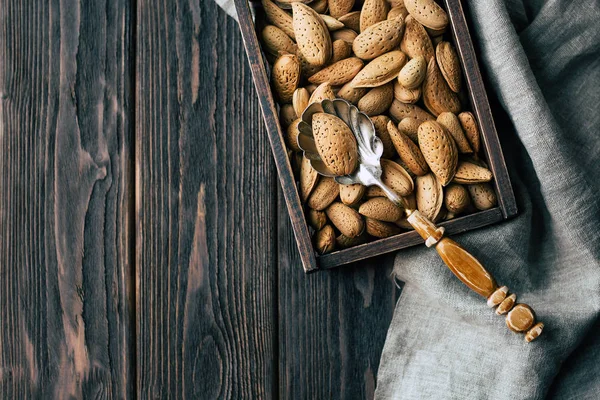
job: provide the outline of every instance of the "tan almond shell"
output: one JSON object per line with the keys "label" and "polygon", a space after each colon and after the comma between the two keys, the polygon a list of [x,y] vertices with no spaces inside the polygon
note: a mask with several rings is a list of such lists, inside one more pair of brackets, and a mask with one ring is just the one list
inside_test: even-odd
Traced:
{"label": "tan almond shell", "polygon": [[307,222],[311,227],[317,231],[321,230],[327,223],[327,217],[325,212],[311,209],[308,209],[306,213]]}
{"label": "tan almond shell", "polygon": [[302,53],[309,64],[316,66],[322,66],[326,64],[331,57],[332,51],[331,38],[327,27],[319,14],[309,7],[301,3],[292,3],[293,17],[293,25],[297,44],[299,49]]}
{"label": "tan almond shell", "polygon": [[461,185],[452,183],[445,188],[444,200],[444,204],[447,210],[455,214],[459,214],[463,212],[470,204],[470,200],[469,193],[465,187]]}
{"label": "tan almond shell", "polygon": [[405,20],[405,25],[404,34],[400,45],[403,52],[412,59],[421,56],[427,61],[434,57],[434,49],[429,36],[421,24],[415,20],[412,16],[407,16]]}
{"label": "tan almond shell", "polygon": [[428,165],[420,149],[407,135],[400,131],[391,120],[388,124],[388,131],[389,133],[395,148],[398,154],[409,170],[417,176],[425,175],[429,170]]}
{"label": "tan almond shell", "polygon": [[454,140],[457,146],[459,153],[468,154],[474,153],[466,137],[459,120],[455,114],[448,112],[444,112],[438,115],[437,122],[441,125],[450,133]]}
{"label": "tan almond shell", "polygon": [[400,51],[391,51],[376,58],[367,64],[354,78],[351,82],[352,86],[359,88],[362,87],[377,87],[385,84],[396,78],[398,73],[406,62],[406,55]]}
{"label": "tan almond shell", "polygon": [[349,206],[356,206],[362,199],[366,190],[365,186],[361,184],[353,184],[349,185],[340,185],[340,198],[343,203]]}
{"label": "tan almond shell", "polygon": [[332,42],[332,49],[333,47],[332,54],[331,63],[335,63],[344,59],[348,58],[352,53],[352,46],[348,43],[343,40],[339,39]]}
{"label": "tan almond shell", "polygon": [[300,195],[302,202],[305,202],[310,196],[317,185],[320,176],[316,170],[311,166],[310,160],[303,156],[302,161],[300,167]]}
{"label": "tan almond shell", "polygon": [[354,238],[350,238],[342,234],[338,235],[336,239],[336,244],[337,248],[343,249],[356,246],[365,243],[369,241],[370,237],[365,231],[362,234]]}
{"label": "tan almond shell", "polygon": [[299,117],[300,116],[297,116],[293,107],[292,104],[283,104],[280,108],[280,114],[279,112],[280,120],[281,124],[284,129],[287,129],[291,123]]}
{"label": "tan almond shell", "polygon": [[441,219],[441,213],[443,202],[443,189],[441,184],[433,173],[430,173],[416,178],[416,185],[415,192],[417,207],[422,214],[433,222],[435,222]]}
{"label": "tan almond shell", "polygon": [[340,202],[333,202],[326,210],[327,216],[336,228],[343,234],[348,237],[357,237],[363,232],[364,224],[362,216],[356,211],[350,207]]}
{"label": "tan almond shell", "polygon": [[[381,179],[386,185],[400,196],[407,196],[414,190],[414,184],[412,179],[403,167],[393,161],[385,159],[381,159],[382,172]],[[377,186],[370,186],[367,190],[366,197],[384,197],[385,193]]]}
{"label": "tan almond shell", "polygon": [[298,124],[302,120],[298,118],[290,124],[286,131],[286,143],[290,149],[297,152],[302,151],[298,145],[298,140],[299,128]]}
{"label": "tan almond shell", "polygon": [[456,93],[460,92],[462,84],[462,77],[459,59],[453,46],[449,42],[441,41],[436,47],[436,55],[437,63],[442,75],[446,81],[451,90]]}
{"label": "tan almond shell", "polygon": [[403,3],[396,6],[392,6],[390,10],[387,15],[387,19],[394,19],[400,16],[405,19],[408,14],[408,12],[406,8]]}
{"label": "tan almond shell", "polygon": [[355,3],[355,0],[328,0],[329,14],[334,18],[338,19],[351,11]]}
{"label": "tan almond shell", "polygon": [[458,154],[454,141],[448,132],[438,123],[434,121],[426,121],[419,126],[418,133],[418,141],[421,151],[431,170],[436,176],[442,186],[448,185],[452,180],[457,170]]}
{"label": "tan almond shell", "polygon": [[344,99],[355,105],[357,105],[360,100],[369,90],[368,88],[356,88],[351,85],[351,81],[340,88],[337,94],[337,97]]}
{"label": "tan almond shell", "polygon": [[380,139],[383,145],[384,150],[383,151],[382,158],[391,159],[396,153],[394,146],[387,128],[388,122],[391,121],[389,117],[385,115],[378,115],[371,117],[376,132],[376,136]]}
{"label": "tan almond shell", "polygon": [[295,39],[295,35],[293,25],[293,20],[292,16],[287,13],[270,0],[261,0],[262,5],[264,9],[267,20],[272,24],[276,26],[286,33],[290,38]]}
{"label": "tan almond shell", "polygon": [[360,33],[354,41],[352,47],[355,55],[364,60],[371,60],[398,47],[402,38],[404,26],[404,22],[402,18],[396,18],[398,19],[386,20],[376,23]]}
{"label": "tan almond shell", "polygon": [[497,205],[497,199],[496,194],[491,184],[487,183],[481,183],[477,184],[468,185],[467,188],[474,206],[479,210],[487,210],[492,208]]}
{"label": "tan almond shell", "polygon": [[481,144],[481,140],[479,131],[477,123],[474,116],[471,112],[463,112],[458,115],[458,118],[465,133],[466,138],[469,142],[472,149],[475,153],[479,153],[480,148]]}
{"label": "tan almond shell", "polygon": [[329,177],[322,177],[319,181],[314,189],[310,195],[308,199],[307,204],[310,208],[321,211],[326,209],[339,195],[339,185],[333,178]]}
{"label": "tan almond shell", "polygon": [[483,183],[491,181],[493,177],[491,171],[486,168],[470,162],[466,161],[462,161],[458,163],[456,173],[453,179],[455,183],[468,184]]}
{"label": "tan almond shell", "polygon": [[316,84],[320,84],[328,81],[332,86],[342,85],[352,80],[356,75],[363,68],[364,64],[362,60],[356,57],[353,57],[344,59],[326,67],[308,78],[309,82]]}
{"label": "tan almond shell", "polygon": [[418,143],[418,128],[422,122],[415,118],[408,117],[402,119],[398,124],[398,129],[408,136],[413,142]]}
{"label": "tan almond shell", "polygon": [[413,104],[407,104],[395,99],[389,109],[389,113],[396,121],[400,121],[405,118],[414,118],[422,122],[436,119],[432,115],[418,106]]}
{"label": "tan almond shell", "polygon": [[331,34],[331,38],[333,41],[338,40],[343,40],[351,45],[352,45],[354,41],[358,34],[353,30],[351,29],[345,28],[332,32]]}
{"label": "tan almond shell", "polygon": [[365,0],[361,10],[360,19],[360,32],[364,32],[368,27],[373,25],[379,22],[386,20],[389,9],[389,5],[386,0]]}
{"label": "tan almond shell", "polygon": [[400,228],[392,223],[381,221],[371,218],[366,217],[365,220],[366,229],[367,233],[374,237],[381,238],[386,238],[397,234],[401,232]]}
{"label": "tan almond shell", "polygon": [[355,12],[350,12],[338,18],[339,21],[343,23],[348,28],[356,32],[360,32],[360,11],[353,11]]}
{"label": "tan almond shell", "polygon": [[350,128],[341,119],[336,116],[325,113],[317,113],[312,116],[312,127],[313,135],[316,147],[321,159],[327,168],[334,174],[339,176],[351,174],[358,166],[359,161],[357,141]]}
{"label": "tan almond shell", "polygon": [[389,82],[388,84],[370,89],[368,93],[366,94],[359,100],[358,105],[359,110],[371,117],[386,112],[394,99],[393,83]]}
{"label": "tan almond shell", "polygon": [[423,81],[426,75],[427,63],[423,56],[417,56],[409,61],[401,70],[398,76],[398,82],[403,86],[408,89],[415,89],[419,87]]}
{"label": "tan almond shell", "polygon": [[448,14],[433,0],[405,0],[404,3],[407,10],[414,19],[424,26],[438,32],[444,30],[448,24]]}
{"label": "tan almond shell", "polygon": [[430,112],[436,116],[443,112],[451,112],[457,115],[461,110],[461,105],[457,94],[452,91],[443,77],[439,69],[435,58],[432,58],[429,62],[425,79],[422,88],[423,92],[422,95],[424,104],[428,108]]}
{"label": "tan almond shell", "polygon": [[321,84],[314,90],[309,99],[309,105],[316,102],[320,102],[326,99],[332,100],[336,98],[336,97],[329,82],[325,82]]}
{"label": "tan almond shell", "polygon": [[261,39],[266,51],[274,55],[278,55],[281,52],[285,52],[295,54],[296,50],[296,45],[292,39],[281,29],[273,25],[268,25],[261,31]]}
{"label": "tan almond shell", "polygon": [[360,205],[358,212],[363,216],[386,222],[394,222],[400,219],[403,214],[402,209],[397,206],[386,197],[376,197],[368,200]]}
{"label": "tan almond shell", "polygon": [[301,117],[304,111],[308,107],[310,96],[309,91],[305,88],[298,88],[294,93],[292,99],[292,104],[297,117]]}
{"label": "tan almond shell", "polygon": [[335,231],[331,225],[326,225],[320,230],[316,232],[314,238],[314,242],[315,250],[320,254],[326,254],[332,252],[335,248],[336,242]]}
{"label": "tan almond shell", "polygon": [[394,98],[399,101],[403,103],[410,104],[414,104],[420,99],[421,95],[421,90],[420,86],[415,89],[407,89],[396,80],[394,83]]}
{"label": "tan almond shell", "polygon": [[299,84],[301,76],[300,73],[300,63],[297,56],[290,54],[284,54],[278,58],[272,68],[272,83],[278,98],[284,103],[290,103],[292,100],[293,94]]}
{"label": "tan almond shell", "polygon": [[313,10],[319,14],[322,14],[326,12],[328,8],[328,1],[326,0],[314,0],[307,5],[313,9]]}
{"label": "tan almond shell", "polygon": [[346,26],[341,22],[339,21],[335,18],[329,15],[319,13],[320,16],[323,20],[329,31],[333,31],[344,28]]}

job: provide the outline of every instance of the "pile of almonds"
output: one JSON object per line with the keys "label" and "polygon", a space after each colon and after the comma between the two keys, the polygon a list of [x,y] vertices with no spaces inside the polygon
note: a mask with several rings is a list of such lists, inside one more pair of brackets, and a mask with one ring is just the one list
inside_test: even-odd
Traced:
{"label": "pile of almonds", "polygon": [[[322,254],[394,235],[412,228],[399,208],[387,199],[380,188],[358,185],[340,185],[332,178],[319,176],[302,153],[297,143],[298,125],[302,113],[310,104],[327,99],[342,98],[353,104],[370,117],[384,146],[382,161],[382,181],[433,222],[495,207],[496,195],[490,183],[492,174],[480,157],[481,140],[477,122],[471,112],[463,110],[466,103],[459,60],[452,44],[443,40],[449,20],[446,12],[432,0],[308,0],[299,2],[262,0],[268,24],[261,31],[263,48],[271,65],[272,88],[280,107],[280,118],[294,170],[299,180],[300,197],[306,206],[307,223],[314,229],[315,249]],[[332,117],[319,119],[320,134],[327,135],[344,130],[339,119]],[[357,165],[352,160],[336,167],[341,175]],[[335,158],[336,154],[319,153],[323,159]]]}

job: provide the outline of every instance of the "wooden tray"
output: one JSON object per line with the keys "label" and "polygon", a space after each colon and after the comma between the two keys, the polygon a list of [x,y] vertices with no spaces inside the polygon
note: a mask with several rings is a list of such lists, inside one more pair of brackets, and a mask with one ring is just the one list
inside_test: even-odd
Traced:
{"label": "wooden tray", "polygon": [[[269,84],[267,69],[257,36],[250,6],[247,0],[235,0],[239,24],[268,133],[277,169],[305,273],[334,267],[415,245],[423,243],[423,239],[414,231],[407,232],[354,247],[319,256],[314,250],[293,174],[286,151],[285,142],[276,107]],[[447,233],[454,234],[482,227],[514,216],[517,212],[516,203],[485,90],[462,5],[461,0],[444,0],[443,3],[449,16],[452,39],[460,58],[472,110],[480,126],[484,156],[494,176],[493,184],[497,193],[498,207],[437,224],[445,227]],[[251,5],[258,16],[262,11],[260,2]]]}

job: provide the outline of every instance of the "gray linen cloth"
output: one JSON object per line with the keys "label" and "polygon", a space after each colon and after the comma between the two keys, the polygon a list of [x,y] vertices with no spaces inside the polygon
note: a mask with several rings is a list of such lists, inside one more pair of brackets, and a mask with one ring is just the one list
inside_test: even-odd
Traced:
{"label": "gray linen cloth", "polygon": [[[458,236],[457,240],[475,254],[494,275],[499,283],[508,285],[521,302],[530,304],[547,327],[536,342],[525,344],[523,336],[508,331],[503,320],[487,307],[484,300],[460,283],[441,262],[433,250],[420,247],[399,252],[395,262],[395,273],[405,284],[388,333],[379,369],[376,397],[382,399],[600,399],[600,177],[600,5],[598,0],[507,1],[497,0],[464,1],[470,16],[475,41],[480,49],[479,60],[492,86],[489,94],[520,211],[516,219]],[[235,16],[232,0],[216,0],[230,15]]]}
{"label": "gray linen cloth", "polygon": [[379,369],[376,398],[384,399],[600,399],[600,227],[600,167],[600,5],[596,0],[532,2],[488,0],[468,2],[473,31],[480,50],[479,58],[492,86],[491,100],[497,101],[495,117],[519,206],[519,216],[513,220],[458,236],[457,240],[474,253],[502,284],[509,286],[521,302],[529,303],[547,327],[537,341],[526,345],[522,335],[514,334],[506,328],[504,320],[487,307],[484,301],[456,279],[431,250],[420,248],[398,252],[394,272],[405,284],[389,329]]}

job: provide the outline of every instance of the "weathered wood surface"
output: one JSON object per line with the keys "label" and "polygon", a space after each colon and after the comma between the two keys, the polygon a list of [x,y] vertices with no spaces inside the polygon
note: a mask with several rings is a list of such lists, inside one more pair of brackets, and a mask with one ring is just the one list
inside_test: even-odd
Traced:
{"label": "weathered wood surface", "polygon": [[138,0],[136,93],[137,235],[137,322],[138,390],[141,398],[219,398],[248,399],[272,397],[277,384],[276,301],[276,177],[269,145],[236,21],[228,17],[211,1],[163,1]]}
{"label": "weathered wood surface", "polygon": [[133,182],[130,71],[130,10],[128,1],[23,1],[1,0],[0,5],[0,399],[56,398],[129,398],[134,391],[133,344],[133,254],[129,245],[133,228]]}

